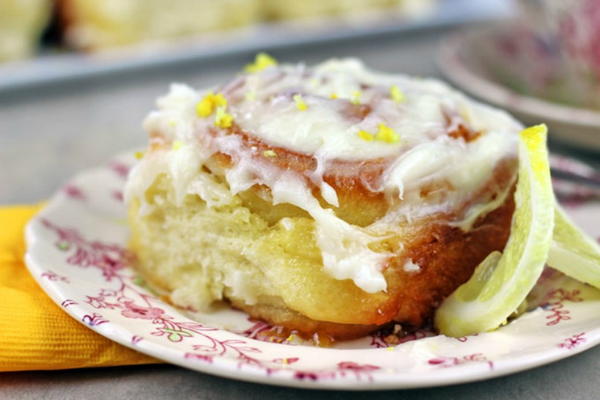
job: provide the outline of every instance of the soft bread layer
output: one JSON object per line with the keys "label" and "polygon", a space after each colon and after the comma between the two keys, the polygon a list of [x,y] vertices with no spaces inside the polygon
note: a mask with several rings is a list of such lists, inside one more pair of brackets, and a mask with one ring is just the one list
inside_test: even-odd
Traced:
{"label": "soft bread layer", "polygon": [[[429,317],[437,305],[471,275],[474,268],[490,251],[503,249],[508,235],[513,207],[512,196],[508,196],[503,205],[477,222],[473,230],[467,233],[448,225],[441,216],[414,222],[408,227],[399,226],[397,236],[377,245],[383,249],[394,250],[395,255],[384,272],[388,285],[387,291],[370,294],[360,289],[350,280],[337,280],[324,271],[320,251],[314,239],[314,222],[304,211],[289,205],[264,207],[256,188],[232,197],[229,203],[216,207],[209,207],[197,196],[187,195],[182,206],[175,206],[171,184],[166,175],[161,175],[146,193],[144,200],[157,206],[147,215],[139,215],[139,199],[130,202],[131,247],[137,255],[139,269],[152,283],[168,291],[173,302],[179,306],[205,310],[213,301],[225,299],[255,317],[308,333],[319,332],[338,338],[356,337],[392,321],[420,325]],[[407,264],[418,267],[416,271],[406,268]]]}

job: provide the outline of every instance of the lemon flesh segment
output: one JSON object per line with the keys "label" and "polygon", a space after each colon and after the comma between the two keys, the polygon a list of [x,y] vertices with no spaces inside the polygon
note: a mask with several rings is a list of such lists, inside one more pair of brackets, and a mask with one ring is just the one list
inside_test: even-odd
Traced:
{"label": "lemon flesh segment", "polygon": [[547,129],[544,124],[524,129],[519,136],[519,163],[518,180],[515,196],[516,209],[513,217],[509,239],[502,254],[492,253],[478,266],[470,280],[461,286],[444,301],[436,313],[434,323],[441,333],[448,336],[459,337],[495,329],[507,321],[508,317],[520,306],[542,273],[552,241],[552,234],[554,226],[554,198],[552,189],[546,144]]}
{"label": "lemon flesh segment", "polygon": [[577,228],[561,208],[557,205],[555,211],[555,225],[553,235],[553,242],[551,246],[547,263],[553,268],[558,270],[570,277],[593,286],[600,289],[600,246],[591,238]]}

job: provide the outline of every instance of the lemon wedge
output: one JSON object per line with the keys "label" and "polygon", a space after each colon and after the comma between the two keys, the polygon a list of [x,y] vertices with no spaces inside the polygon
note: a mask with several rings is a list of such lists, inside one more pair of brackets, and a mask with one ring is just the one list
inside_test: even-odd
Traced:
{"label": "lemon wedge", "polygon": [[515,196],[516,207],[511,226],[511,233],[503,253],[492,252],[476,269],[471,279],[461,286],[444,301],[436,313],[434,323],[441,333],[449,336],[458,337],[493,330],[506,322],[508,317],[520,306],[537,281],[542,272],[550,250],[554,225],[554,198],[552,189],[546,144],[547,129],[545,125],[538,125],[523,130],[519,136],[519,163],[518,180]]}
{"label": "lemon wedge", "polygon": [[547,262],[551,267],[560,271],[566,275],[581,282],[587,283],[599,289],[600,289],[600,246],[591,238],[577,228],[561,208],[557,205],[555,211],[555,225],[553,235],[553,241]]}

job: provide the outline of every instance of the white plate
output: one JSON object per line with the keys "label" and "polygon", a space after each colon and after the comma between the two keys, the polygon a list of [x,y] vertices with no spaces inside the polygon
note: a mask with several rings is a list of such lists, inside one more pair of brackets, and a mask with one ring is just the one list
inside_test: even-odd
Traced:
{"label": "white plate", "polygon": [[[402,344],[390,345],[384,337],[376,335],[326,348],[315,347],[300,343],[293,337],[281,343],[258,340],[267,324],[249,322],[244,314],[236,311],[224,310],[215,314],[196,314],[194,321],[185,313],[165,303],[143,286],[128,263],[130,255],[125,248],[128,235],[122,198],[122,189],[132,157],[118,158],[106,166],[81,173],[65,186],[29,224],[26,231],[28,247],[26,261],[31,273],[55,302],[75,319],[102,335],[130,348],[177,365],[211,374],[242,380],[296,387],[350,389],[390,389],[424,387],[475,381],[516,372],[568,357],[600,343],[600,292],[577,283],[558,274],[545,273],[544,285],[537,285],[546,305],[529,312],[497,331],[456,339],[421,331],[402,340]],[[599,221],[600,203],[588,203],[578,209],[575,218],[584,221]],[[597,225],[593,234],[600,235]]]}

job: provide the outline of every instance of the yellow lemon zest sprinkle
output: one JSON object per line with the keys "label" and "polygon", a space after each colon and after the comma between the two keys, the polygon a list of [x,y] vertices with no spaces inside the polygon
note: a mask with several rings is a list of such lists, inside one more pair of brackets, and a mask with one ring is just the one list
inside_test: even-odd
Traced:
{"label": "yellow lemon zest sprinkle", "polygon": [[232,126],[233,119],[232,115],[226,112],[225,107],[218,107],[216,111],[215,118],[215,124],[217,127],[224,128],[228,128]]}
{"label": "yellow lemon zest sprinkle", "polygon": [[394,351],[395,347],[391,346],[389,346],[385,348],[387,349],[385,350],[390,351]]}
{"label": "yellow lemon zest sprinkle", "polygon": [[388,143],[397,143],[401,140],[399,136],[393,129],[382,123],[378,127],[378,131],[375,137],[377,140],[382,141]]}
{"label": "yellow lemon zest sprinkle", "polygon": [[286,340],[288,342],[293,342],[296,338],[297,337],[293,334],[290,334]]}
{"label": "yellow lemon zest sprinkle", "polygon": [[271,157],[276,157],[277,155],[275,151],[268,149],[270,150],[266,150],[263,152],[263,156],[273,158]]}
{"label": "yellow lemon zest sprinkle", "polygon": [[288,365],[289,363],[287,358],[283,358],[282,361],[282,362],[284,365]]}
{"label": "yellow lemon zest sprinkle", "polygon": [[338,95],[336,93],[332,93],[329,97],[331,98],[329,99],[338,99]]}
{"label": "yellow lemon zest sprinkle", "polygon": [[209,92],[202,100],[197,103],[196,108],[196,112],[198,116],[205,118],[209,116],[218,108],[227,106],[227,101],[225,97],[221,94],[216,94]]}
{"label": "yellow lemon zest sprinkle", "polygon": [[249,73],[254,73],[259,72],[271,66],[274,66],[278,64],[277,60],[271,56],[263,52],[261,52],[255,56],[254,62],[249,64],[245,66],[245,71]]}
{"label": "yellow lemon zest sprinkle", "polygon": [[183,142],[179,140],[175,140],[172,144],[172,149],[174,150],[178,150],[182,148],[184,144],[183,143]]}
{"label": "yellow lemon zest sprinkle", "polygon": [[401,103],[405,101],[406,99],[404,94],[397,85],[393,85],[390,89],[390,95],[393,100],[397,103]]}
{"label": "yellow lemon zest sprinkle", "polygon": [[144,156],[144,152],[142,151],[138,151],[134,152],[134,157],[138,160],[142,159]]}
{"label": "yellow lemon zest sprinkle", "polygon": [[304,100],[301,94],[295,94],[293,97],[293,99],[295,103],[297,109],[301,111],[306,111],[308,108],[308,106]]}
{"label": "yellow lemon zest sprinkle", "polygon": [[362,92],[358,90],[356,91],[352,92],[351,103],[356,105],[360,104],[361,100]]}
{"label": "yellow lemon zest sprinkle", "polygon": [[370,133],[364,130],[360,130],[358,133],[359,138],[366,141],[372,141],[374,140],[374,136]]}
{"label": "yellow lemon zest sprinkle", "polygon": [[212,114],[213,110],[213,104],[210,100],[208,96],[207,96],[197,103],[196,107],[196,111],[197,115],[204,118],[207,117]]}

